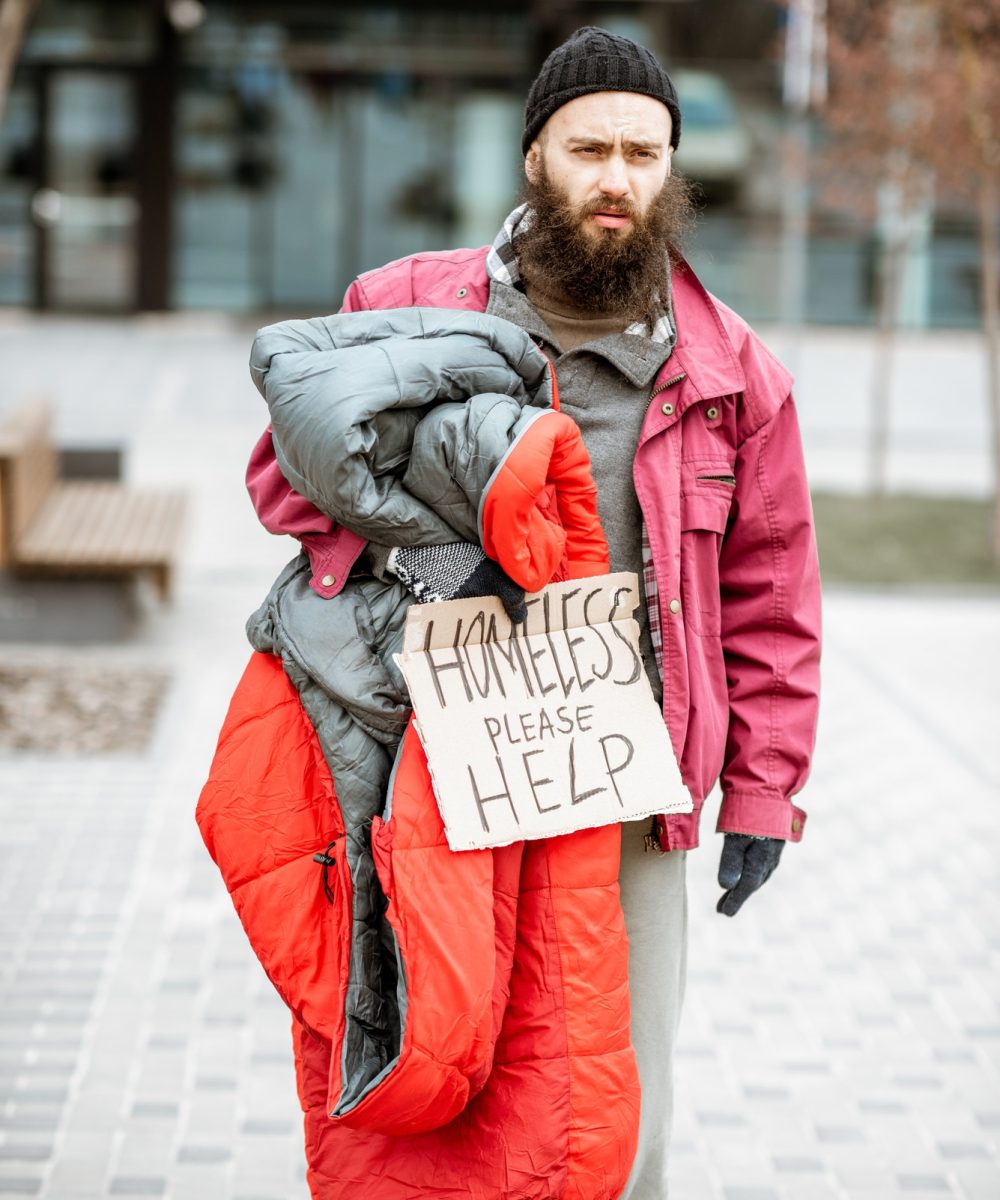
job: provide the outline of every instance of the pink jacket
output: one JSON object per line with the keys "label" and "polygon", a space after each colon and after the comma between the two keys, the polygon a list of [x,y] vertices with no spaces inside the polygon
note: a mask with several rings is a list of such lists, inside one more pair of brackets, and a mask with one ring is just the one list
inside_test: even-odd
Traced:
{"label": "pink jacket", "polygon": [[[695,801],[694,813],[662,816],[657,825],[662,850],[692,848],[698,845],[698,817],[706,795],[721,775],[722,798],[717,829],[799,841],[806,814],[791,802],[807,778],[815,734],[819,690],[820,591],[813,523],[789,375],[738,316],[704,290],[688,267],[681,265],[673,273],[673,302],[678,342],[655,380],[633,465],[633,478],[649,536],[658,587],[659,621],[663,640],[664,714],[683,775]],[[314,589],[326,598],[337,594],[366,541],[334,523],[292,490],[279,471],[267,431],[253,450],[246,481],[261,522],[272,532],[297,536],[310,557]],[[485,248],[413,255],[361,276],[349,287],[342,311],[422,305],[486,311],[489,293]]]}

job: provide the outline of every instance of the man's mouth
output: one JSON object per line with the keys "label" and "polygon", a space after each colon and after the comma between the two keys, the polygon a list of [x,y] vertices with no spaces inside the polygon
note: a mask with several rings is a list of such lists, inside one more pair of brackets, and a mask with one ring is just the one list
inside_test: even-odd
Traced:
{"label": "man's mouth", "polygon": [[629,216],[623,213],[610,210],[603,210],[594,213],[593,218],[594,222],[601,227],[610,229],[621,228],[629,224],[630,220]]}

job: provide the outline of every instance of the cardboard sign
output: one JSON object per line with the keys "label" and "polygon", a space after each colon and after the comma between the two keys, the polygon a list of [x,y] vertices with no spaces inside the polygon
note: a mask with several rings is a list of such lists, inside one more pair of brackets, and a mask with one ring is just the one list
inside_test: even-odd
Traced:
{"label": "cardboard sign", "polygon": [[514,626],[495,597],[410,606],[407,616],[403,652],[397,659],[406,680],[449,843],[456,850],[497,846],[668,812],[691,812],[691,798],[681,779],[670,739],[640,659],[638,626],[632,615],[641,598],[634,572],[557,583],[530,597],[527,621]]}

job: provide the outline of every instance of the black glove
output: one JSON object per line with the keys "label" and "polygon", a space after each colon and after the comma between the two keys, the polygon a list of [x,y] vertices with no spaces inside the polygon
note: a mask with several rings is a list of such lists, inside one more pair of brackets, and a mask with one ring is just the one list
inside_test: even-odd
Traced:
{"label": "black glove", "polygon": [[725,833],[718,875],[718,884],[726,890],[717,905],[717,911],[730,917],[735,916],[746,899],[763,885],[777,867],[785,842],[780,839]]}
{"label": "black glove", "polygon": [[488,558],[480,546],[473,543],[458,542],[449,544],[394,548],[389,555],[386,569],[400,580],[411,592],[419,603],[476,597],[497,596],[513,623],[523,622],[527,616],[524,590],[511,579],[496,562]]}

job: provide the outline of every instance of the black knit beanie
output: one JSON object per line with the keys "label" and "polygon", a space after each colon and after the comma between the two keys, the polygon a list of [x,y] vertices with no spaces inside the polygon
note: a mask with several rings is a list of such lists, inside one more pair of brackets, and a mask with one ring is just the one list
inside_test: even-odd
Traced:
{"label": "black knit beanie", "polygon": [[670,79],[650,51],[628,38],[594,26],[580,28],[547,57],[529,92],[525,109],[525,126],[521,147],[525,154],[544,124],[558,108],[581,95],[602,91],[628,91],[648,95],[666,104],[672,119],[671,146],[677,148],[681,126],[681,115],[676,91]]}

